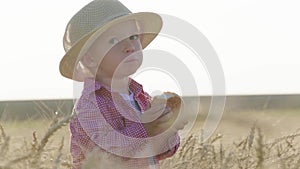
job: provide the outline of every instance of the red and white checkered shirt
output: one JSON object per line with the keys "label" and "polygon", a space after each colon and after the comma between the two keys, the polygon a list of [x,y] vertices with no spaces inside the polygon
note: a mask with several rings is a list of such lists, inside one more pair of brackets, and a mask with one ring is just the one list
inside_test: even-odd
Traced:
{"label": "red and white checkered shirt", "polygon": [[171,138],[166,139],[166,143],[161,154],[149,157],[147,156],[142,157],[138,154],[146,150],[149,137],[143,125],[140,121],[139,114],[142,113],[150,107],[151,97],[143,91],[142,85],[130,78],[129,90],[133,93],[136,102],[140,109],[140,111],[129,105],[119,93],[112,92],[110,88],[97,81],[90,79],[85,79],[84,86],[81,96],[77,102],[74,109],[77,114],[70,124],[71,136],[71,142],[70,149],[73,160],[73,165],[72,169],[79,169],[82,167],[82,163],[89,153],[95,150],[100,151],[96,154],[112,154],[127,169],[159,168],[159,161],[173,155],[179,147],[180,141],[178,134]]}

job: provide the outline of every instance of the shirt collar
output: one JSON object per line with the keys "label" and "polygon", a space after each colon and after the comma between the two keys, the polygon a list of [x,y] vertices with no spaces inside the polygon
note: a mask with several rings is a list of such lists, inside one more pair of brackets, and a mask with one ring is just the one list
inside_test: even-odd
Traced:
{"label": "shirt collar", "polygon": [[[96,91],[102,88],[110,92],[112,92],[111,88],[94,79],[90,78],[86,78],[84,81],[84,88],[82,94],[84,95],[88,95],[95,92]],[[131,92],[135,95],[139,94],[143,89],[142,85],[137,82],[134,80],[130,78],[129,81],[129,88]]]}

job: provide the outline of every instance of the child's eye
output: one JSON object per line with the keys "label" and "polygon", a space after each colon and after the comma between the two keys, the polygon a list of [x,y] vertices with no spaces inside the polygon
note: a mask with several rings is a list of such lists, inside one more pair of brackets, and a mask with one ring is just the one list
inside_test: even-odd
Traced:
{"label": "child's eye", "polygon": [[139,38],[139,36],[137,35],[133,35],[128,38],[131,40],[135,40]]}
{"label": "child's eye", "polygon": [[112,38],[109,42],[109,43],[114,44],[115,44],[119,43],[119,39],[115,38]]}

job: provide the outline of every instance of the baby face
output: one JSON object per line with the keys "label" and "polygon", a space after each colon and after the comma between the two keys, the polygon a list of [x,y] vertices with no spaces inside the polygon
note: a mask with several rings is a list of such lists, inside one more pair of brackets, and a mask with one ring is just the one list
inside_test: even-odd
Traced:
{"label": "baby face", "polygon": [[99,37],[93,44],[88,53],[91,56],[99,59],[96,70],[96,77],[127,77],[135,72],[141,66],[143,58],[141,40],[142,40],[141,29],[138,25],[136,21],[126,21],[115,26],[111,28]]}

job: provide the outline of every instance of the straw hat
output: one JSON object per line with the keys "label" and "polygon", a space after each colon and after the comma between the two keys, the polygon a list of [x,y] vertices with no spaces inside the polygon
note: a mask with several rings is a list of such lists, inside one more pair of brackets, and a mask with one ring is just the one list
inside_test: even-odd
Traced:
{"label": "straw hat", "polygon": [[143,49],[155,38],[160,31],[162,26],[162,21],[161,17],[157,14],[149,12],[145,12],[133,13],[117,0],[94,0],[85,6],[74,15],[69,22],[66,29],[63,41],[64,48],[66,52],[62,59],[60,63],[60,73],[65,77],[78,81],[83,81],[84,76],[77,76],[78,72],[78,60],[84,52],[91,46],[93,41],[103,33],[111,27],[117,24],[122,22],[131,20],[135,20],[143,25],[143,38],[141,43]]}

